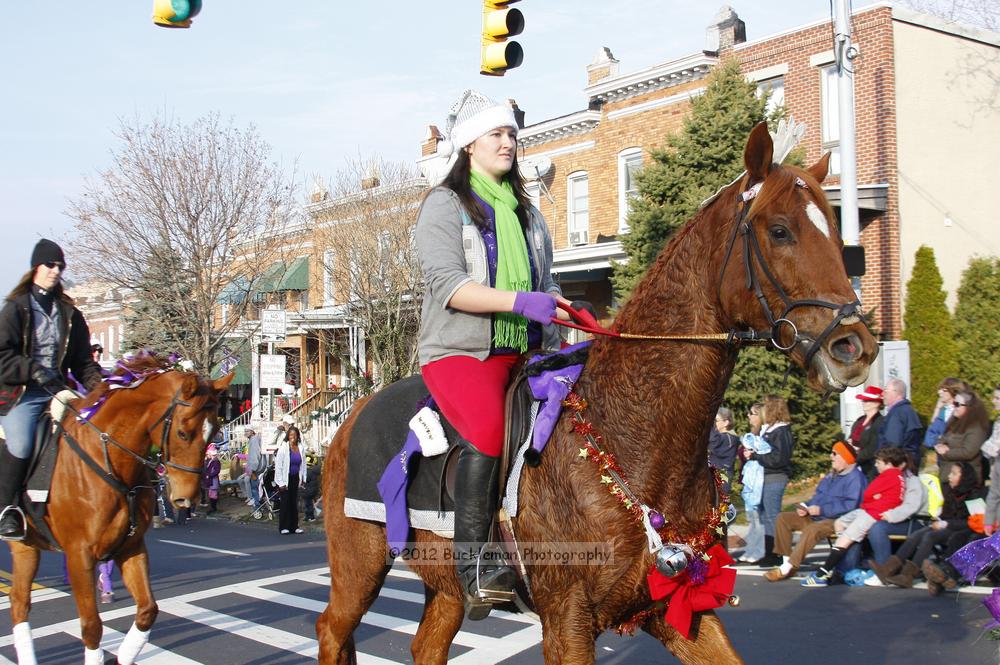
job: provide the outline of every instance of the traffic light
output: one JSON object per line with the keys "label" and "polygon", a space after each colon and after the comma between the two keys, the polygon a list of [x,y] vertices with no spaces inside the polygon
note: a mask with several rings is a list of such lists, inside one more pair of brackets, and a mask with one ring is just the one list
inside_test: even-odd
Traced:
{"label": "traffic light", "polygon": [[524,18],[521,11],[507,7],[520,0],[483,0],[483,23],[480,73],[484,75],[501,76],[508,70],[519,66],[523,60],[523,49],[517,41],[506,41],[510,37],[520,34],[524,28]]}
{"label": "traffic light", "polygon": [[153,0],[153,23],[162,27],[177,28],[189,28],[191,24],[191,19],[201,11],[202,0]]}

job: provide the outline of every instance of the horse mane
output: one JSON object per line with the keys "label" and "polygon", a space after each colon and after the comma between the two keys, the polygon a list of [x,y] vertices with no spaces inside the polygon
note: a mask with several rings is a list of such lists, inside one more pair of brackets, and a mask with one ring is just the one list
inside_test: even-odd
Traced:
{"label": "horse mane", "polygon": [[[163,369],[171,369],[174,364],[168,357],[160,355],[153,351],[143,350],[136,354],[124,357],[117,362],[115,368],[112,372],[111,376],[122,376],[128,373],[136,374]],[[80,407],[89,407],[96,403],[109,392],[111,385],[103,381],[86,396]]]}

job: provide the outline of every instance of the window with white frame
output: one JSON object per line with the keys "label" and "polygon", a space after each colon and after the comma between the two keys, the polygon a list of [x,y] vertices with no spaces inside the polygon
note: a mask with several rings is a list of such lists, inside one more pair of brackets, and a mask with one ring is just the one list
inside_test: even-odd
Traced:
{"label": "window with white frame", "polygon": [[118,332],[119,342],[121,348],[119,350],[123,349],[125,344],[124,335],[124,324],[119,324],[118,328]]}
{"label": "window with white frame", "polygon": [[631,200],[638,198],[639,194],[636,182],[636,175],[641,170],[643,158],[642,148],[632,147],[621,151],[618,156],[619,206],[619,218],[618,233],[624,233],[629,231],[627,220]]}
{"label": "window with white frame", "polygon": [[589,239],[589,179],[586,171],[571,173],[567,178],[567,211],[568,245],[573,246],[588,244]]}
{"label": "window with white frame", "polygon": [[108,346],[106,352],[109,358],[114,356],[116,349],[116,344],[115,335],[116,331],[114,325],[108,327]]}
{"label": "window with white frame", "polygon": [[769,94],[766,108],[766,112],[769,117],[773,115],[777,109],[784,106],[784,78],[781,76],[759,81],[757,85],[757,94],[759,98]]}
{"label": "window with white frame", "polygon": [[333,276],[335,254],[333,250],[325,250],[323,254],[323,299],[324,305],[333,305],[335,302],[335,291],[334,293],[335,284]]}
{"label": "window with white frame", "polygon": [[822,149],[831,153],[830,170],[830,175],[840,175],[840,152],[839,99],[837,67],[832,63],[820,69],[821,83],[821,133]]}

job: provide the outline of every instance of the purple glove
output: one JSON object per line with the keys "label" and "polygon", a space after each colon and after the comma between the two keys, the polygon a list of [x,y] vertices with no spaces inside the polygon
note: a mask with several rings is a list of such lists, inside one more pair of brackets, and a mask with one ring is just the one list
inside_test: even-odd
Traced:
{"label": "purple glove", "polygon": [[539,292],[517,292],[512,310],[513,313],[523,316],[530,320],[544,324],[550,324],[552,318],[556,316],[556,299],[547,293]]}

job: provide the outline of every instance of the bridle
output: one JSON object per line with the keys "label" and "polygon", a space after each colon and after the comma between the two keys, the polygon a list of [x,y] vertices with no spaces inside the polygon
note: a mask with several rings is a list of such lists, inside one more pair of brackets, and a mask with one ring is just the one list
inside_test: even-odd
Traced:
{"label": "bridle", "polygon": [[82,417],[79,411],[66,401],[64,405],[77,416],[77,421],[85,424],[96,432],[101,443],[104,461],[103,466],[86,452],[78,442],[59,423],[56,436],[61,434],[78,457],[105,482],[126,499],[129,518],[129,529],[126,537],[134,535],[136,527],[136,518],[135,498],[140,490],[155,490],[156,485],[140,484],[131,487],[123,482],[113,471],[110,459],[110,447],[115,447],[149,469],[155,471],[158,477],[169,476],[170,469],[201,475],[203,468],[179,464],[170,460],[170,433],[176,408],[180,406],[191,406],[191,402],[180,399],[181,388],[178,388],[164,412],[145,432],[151,437],[156,428],[161,425],[160,453],[154,459],[138,454],[119,442],[107,432],[103,431],[87,419]]}
{"label": "bridle", "polygon": [[[850,325],[860,321],[866,325],[859,300],[842,304],[816,299],[792,299],[777,280],[764,257],[760,244],[753,229],[753,219],[749,215],[753,201],[759,193],[763,185],[763,180],[745,189],[740,195],[740,208],[736,224],[729,239],[725,257],[718,282],[718,297],[721,303],[721,285],[738,238],[742,239],[744,268],[746,288],[753,291],[768,321],[769,329],[761,331],[750,331],[754,339],[768,339],[775,348],[785,353],[789,352],[801,343],[806,345],[806,351],[802,366],[808,367],[812,359],[832,333],[841,325]],[[834,318],[818,337],[800,334],[795,324],[788,317],[791,312],[799,307],[819,307],[833,310]],[[776,317],[763,290],[759,272],[763,274],[767,281],[777,293],[785,306],[780,315]],[[790,328],[793,340],[786,346],[781,343],[780,334],[783,327]],[[808,189],[807,182],[796,176],[795,186]]]}

